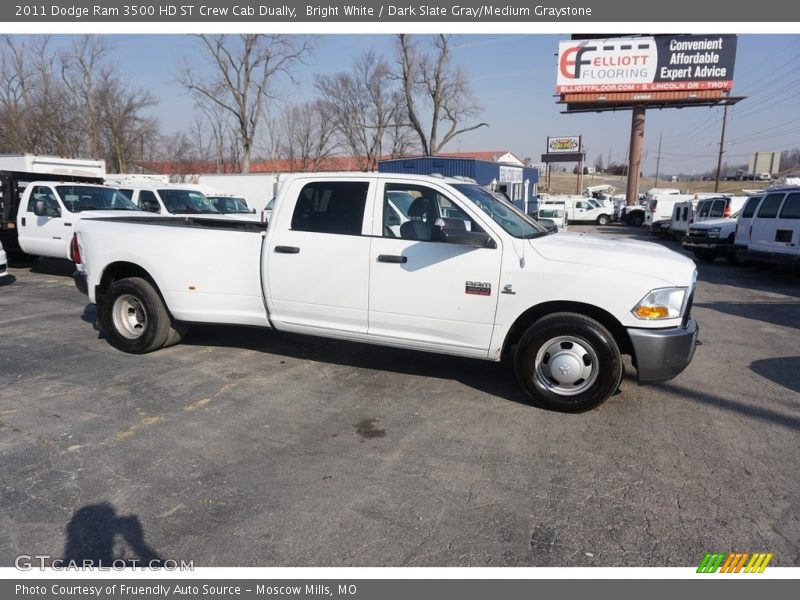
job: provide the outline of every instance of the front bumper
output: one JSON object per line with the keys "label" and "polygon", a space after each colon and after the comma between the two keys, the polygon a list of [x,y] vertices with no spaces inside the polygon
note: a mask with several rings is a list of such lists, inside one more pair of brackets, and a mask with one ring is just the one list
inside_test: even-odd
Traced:
{"label": "front bumper", "polygon": [[635,328],[627,329],[631,340],[638,374],[638,383],[644,383],[662,381],[670,379],[681,373],[690,363],[694,355],[699,329],[697,322],[690,318],[685,327],[681,327],[666,329],[639,329]]}
{"label": "front bumper", "polygon": [[88,295],[88,284],[86,272],[78,271],[73,272],[73,280],[76,288],[83,294]]}
{"label": "front bumper", "polygon": [[722,253],[731,250],[733,246],[728,238],[712,238],[704,237],[684,236],[681,241],[683,247],[690,250],[693,249],[699,249],[716,250]]}

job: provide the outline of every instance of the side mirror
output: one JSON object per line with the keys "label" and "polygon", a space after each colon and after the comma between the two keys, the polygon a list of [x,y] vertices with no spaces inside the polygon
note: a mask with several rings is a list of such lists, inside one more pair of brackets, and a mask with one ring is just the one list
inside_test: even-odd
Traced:
{"label": "side mirror", "polygon": [[43,201],[37,201],[34,206],[34,211],[33,211],[36,216],[51,217],[61,217],[61,211],[59,207],[53,207],[49,206]]}
{"label": "side mirror", "polygon": [[497,248],[496,242],[486,232],[477,232],[467,231],[464,222],[458,219],[449,219],[439,218],[433,226],[432,236],[432,240],[447,243],[471,246],[478,248]]}

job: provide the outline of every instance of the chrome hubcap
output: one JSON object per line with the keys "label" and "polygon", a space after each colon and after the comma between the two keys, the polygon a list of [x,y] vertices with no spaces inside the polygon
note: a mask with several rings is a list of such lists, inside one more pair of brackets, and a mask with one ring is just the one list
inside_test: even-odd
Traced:
{"label": "chrome hubcap", "polygon": [[144,332],[147,325],[147,314],[142,304],[136,297],[129,294],[123,294],[116,299],[112,308],[112,317],[115,328],[120,334],[129,339],[138,339]]}
{"label": "chrome hubcap", "polygon": [[535,357],[535,376],[539,383],[554,393],[565,396],[571,396],[579,394],[587,390],[593,385],[597,378],[599,370],[598,358],[592,346],[584,340],[571,336],[559,336],[544,343]]}

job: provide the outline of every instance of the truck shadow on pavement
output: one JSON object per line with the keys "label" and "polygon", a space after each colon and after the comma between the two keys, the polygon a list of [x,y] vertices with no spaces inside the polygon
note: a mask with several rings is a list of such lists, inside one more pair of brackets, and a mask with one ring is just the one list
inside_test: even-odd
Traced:
{"label": "truck shadow on pavement", "polygon": [[[795,431],[800,431],[800,417],[788,414],[744,401],[725,398],[681,386],[671,382],[666,382],[658,385],[662,390],[675,395],[698,403],[736,413]],[[753,401],[764,402],[763,397]],[[785,359],[772,359],[776,361]]]}
{"label": "truck shadow on pavement", "polygon": [[[164,561],[144,540],[144,532],[137,515],[119,515],[110,503],[102,503],[83,506],[74,513],[68,525],[63,561],[81,566],[90,565],[94,567],[148,566],[153,567],[162,566]],[[118,554],[122,547],[119,542],[124,542],[124,555]]]}
{"label": "truck shadow on pavement", "polygon": [[[794,392],[800,394],[800,356],[782,357],[758,360],[752,362],[749,367],[753,372]],[[796,407],[800,409],[800,403],[796,403]]]}
{"label": "truck shadow on pavement", "polygon": [[40,258],[26,259],[22,260],[13,258],[10,262],[12,268],[27,270],[31,273],[58,276],[71,277],[75,269],[74,263],[65,259],[38,257]]}
{"label": "truck shadow on pavement", "polygon": [[267,353],[277,356],[363,369],[367,369],[436,379],[453,380],[480,391],[528,406],[533,404],[517,386],[511,361],[507,359],[499,363],[367,344],[280,332],[256,328],[193,324],[182,342],[185,346],[229,347]]}

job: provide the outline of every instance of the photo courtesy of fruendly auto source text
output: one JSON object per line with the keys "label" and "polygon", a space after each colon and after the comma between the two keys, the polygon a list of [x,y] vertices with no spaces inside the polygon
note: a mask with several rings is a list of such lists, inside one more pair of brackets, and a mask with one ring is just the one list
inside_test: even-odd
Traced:
{"label": "photo courtesy of fruendly auto source text", "polygon": [[632,0],[549,3],[436,0],[431,2],[211,0],[196,3],[107,0],[16,1],[0,8],[0,597],[31,600],[232,599],[362,600],[525,599],[547,596],[790,598],[800,576],[800,79],[800,5],[769,0],[756,5]]}

